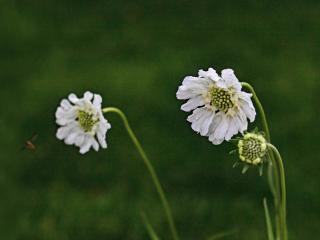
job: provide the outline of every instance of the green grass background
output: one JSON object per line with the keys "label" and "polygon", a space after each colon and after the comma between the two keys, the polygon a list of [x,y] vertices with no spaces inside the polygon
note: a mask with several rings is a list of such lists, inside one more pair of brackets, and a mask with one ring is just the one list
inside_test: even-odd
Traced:
{"label": "green grass background", "polygon": [[[0,108],[0,149],[0,235],[1,239],[37,240],[148,239],[139,213],[144,210],[162,239],[170,239],[169,233],[159,200],[143,164],[117,116],[110,114],[106,116],[113,126],[107,136],[109,145],[107,150],[94,152],[81,156],[76,148],[67,146],[55,138],[56,126],[54,120],[54,113],[61,99],[71,92],[81,95],[87,89],[103,95],[104,106],[117,106],[125,111],[136,133],[155,166],[169,199],[181,239],[200,240],[222,231],[236,229],[238,233],[225,239],[247,240],[266,239],[262,200],[265,195],[271,200],[265,176],[259,178],[258,171],[251,169],[246,176],[232,166],[237,157],[226,154],[234,147],[230,144],[215,146],[192,131],[186,120],[187,114],[179,110],[181,103],[174,96],[185,75],[196,75],[198,70],[213,67],[219,70],[229,67],[234,69],[239,79],[253,84],[264,105],[270,125],[273,142],[280,150],[285,161],[288,193],[288,222],[290,239],[320,239],[319,174],[320,165],[319,142],[319,111],[320,1],[314,1],[144,1],[55,1],[43,0],[25,1],[1,0],[0,5]],[[23,144],[34,132],[38,134],[36,151],[20,151]]]}

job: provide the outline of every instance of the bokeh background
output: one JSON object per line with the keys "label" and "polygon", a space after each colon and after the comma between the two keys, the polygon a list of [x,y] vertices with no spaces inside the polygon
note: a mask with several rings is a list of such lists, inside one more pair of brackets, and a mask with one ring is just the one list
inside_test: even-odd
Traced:
{"label": "bokeh background", "polygon": [[[135,1],[25,1],[1,0],[0,5],[0,82],[1,113],[0,118],[1,149],[0,158],[0,239],[38,240],[149,239],[139,213],[144,211],[162,239],[169,239],[169,233],[159,200],[143,164],[117,116],[110,114],[106,116],[113,126],[108,136],[108,150],[79,155],[78,149],[65,145],[55,138],[56,127],[53,115],[61,99],[71,92],[81,95],[86,89],[102,94],[105,106],[116,106],[124,110],[156,169],[167,193],[182,239],[205,239],[221,231],[236,230],[235,234],[224,239],[266,239],[262,199],[266,195],[271,200],[265,176],[259,177],[256,169],[250,169],[246,175],[241,175],[241,169],[231,167],[237,158],[227,153],[235,147],[231,144],[214,146],[204,138],[194,133],[186,121],[187,114],[179,110],[181,103],[174,96],[185,75],[197,75],[198,70],[213,67],[219,70],[232,67],[240,80],[250,82],[255,88],[265,108],[270,125],[273,142],[280,150],[285,161],[288,193],[288,222],[291,239],[320,239],[319,172],[320,167],[319,140],[319,111],[320,1],[314,1],[149,1],[145,0]],[[35,151],[21,150],[24,144],[35,132],[38,136]]]}

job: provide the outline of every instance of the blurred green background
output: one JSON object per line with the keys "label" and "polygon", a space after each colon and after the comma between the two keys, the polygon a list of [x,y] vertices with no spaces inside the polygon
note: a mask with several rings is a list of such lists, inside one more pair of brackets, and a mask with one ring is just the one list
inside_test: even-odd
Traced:
{"label": "blurred green background", "polygon": [[[1,0],[0,5],[0,59],[1,99],[0,132],[1,136],[0,171],[0,239],[39,240],[148,239],[139,212],[145,211],[162,239],[169,239],[169,233],[159,200],[143,164],[117,116],[110,114],[106,116],[113,126],[108,135],[109,149],[80,156],[76,148],[65,145],[55,137],[56,128],[54,114],[61,99],[71,92],[81,95],[88,89],[103,95],[104,106],[117,106],[126,112],[131,123],[157,170],[168,196],[182,239],[201,240],[221,231],[236,229],[237,233],[224,239],[266,239],[262,199],[266,195],[271,200],[265,176],[259,178],[257,169],[250,169],[247,175],[241,175],[241,169],[231,168],[237,157],[226,154],[234,148],[230,143],[217,147],[193,132],[186,120],[187,114],[179,110],[181,103],[174,96],[185,75],[197,75],[198,70],[213,67],[219,70],[232,67],[240,80],[250,82],[255,88],[265,107],[274,144],[278,146],[285,160],[288,194],[288,219],[290,239],[320,239],[319,172],[320,167],[319,140],[319,111],[320,1],[314,1],[125,1],[25,1]],[[36,151],[20,150],[24,143],[34,133],[38,134]]]}

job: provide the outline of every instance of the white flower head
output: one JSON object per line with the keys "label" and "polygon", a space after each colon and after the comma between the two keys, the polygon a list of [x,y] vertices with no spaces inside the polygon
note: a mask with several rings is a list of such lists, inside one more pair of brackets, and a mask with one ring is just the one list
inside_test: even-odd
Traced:
{"label": "white flower head", "polygon": [[62,140],[69,145],[74,145],[80,148],[80,153],[83,154],[89,151],[92,146],[97,152],[100,145],[103,149],[107,147],[106,138],[106,131],[112,127],[104,117],[101,109],[102,97],[98,94],[94,94],[88,91],[84,93],[83,98],[78,98],[75,94],[71,93],[68,97],[68,99],[63,99],[55,114],[56,118],[56,122],[60,127],[57,131],[56,135],[58,139]]}
{"label": "white flower head", "polygon": [[177,98],[181,100],[189,100],[181,106],[182,110],[187,112],[194,111],[187,119],[191,124],[192,129],[203,136],[207,136],[212,143],[216,145],[221,144],[224,140],[229,141],[235,134],[242,133],[248,128],[248,119],[252,122],[254,121],[256,114],[251,98],[252,94],[241,91],[242,86],[235,75],[233,69],[223,69],[220,77],[213,68],[209,68],[208,71],[199,70],[198,77],[189,76],[185,77],[182,84],[179,88],[176,94]]}

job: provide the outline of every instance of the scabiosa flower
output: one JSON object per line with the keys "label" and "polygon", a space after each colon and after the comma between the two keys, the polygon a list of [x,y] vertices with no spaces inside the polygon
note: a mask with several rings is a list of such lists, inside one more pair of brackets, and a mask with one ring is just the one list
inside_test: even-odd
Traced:
{"label": "scabiosa flower", "polygon": [[249,168],[257,166],[259,170],[260,176],[263,174],[263,167],[264,163],[268,162],[267,148],[268,144],[263,132],[258,132],[257,128],[251,132],[247,132],[241,137],[237,137],[231,141],[237,144],[237,149],[232,150],[229,154],[233,154],[237,153],[239,158],[234,164],[233,167],[237,167],[239,164],[243,165],[242,173],[246,173]]}
{"label": "scabiosa flower", "polygon": [[263,163],[263,158],[265,157],[267,150],[267,142],[265,138],[260,134],[256,133],[247,133],[239,140],[238,145],[238,149],[239,157],[241,161],[251,165],[258,165]]}
{"label": "scabiosa flower", "polygon": [[107,148],[106,135],[107,130],[111,128],[111,126],[102,114],[101,107],[102,99],[100,95],[92,93],[88,91],[84,93],[83,98],[78,98],[75,94],[71,93],[68,97],[68,99],[63,99],[55,114],[56,118],[56,122],[60,127],[57,131],[56,135],[58,139],[62,140],[69,145],[74,145],[80,148],[80,153],[83,154],[89,151],[92,146],[97,152],[99,149],[99,143],[102,148]]}
{"label": "scabiosa flower", "polygon": [[179,88],[176,94],[177,98],[181,100],[189,100],[181,106],[182,110],[187,112],[194,111],[187,119],[191,124],[192,129],[203,136],[207,136],[212,143],[216,145],[222,143],[224,140],[229,141],[232,137],[238,133],[243,133],[248,127],[248,119],[252,122],[254,121],[256,113],[251,98],[252,94],[241,91],[241,85],[234,73],[232,69],[223,69],[220,77],[213,68],[209,68],[208,71],[199,70],[198,77],[189,76],[185,77],[182,84]]}

